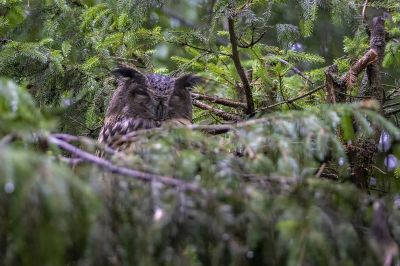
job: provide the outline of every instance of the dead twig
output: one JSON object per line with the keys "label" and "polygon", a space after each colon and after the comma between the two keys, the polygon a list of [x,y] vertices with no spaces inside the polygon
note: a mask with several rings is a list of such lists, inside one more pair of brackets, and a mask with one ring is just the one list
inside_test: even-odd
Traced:
{"label": "dead twig", "polygon": [[191,92],[192,96],[194,99],[203,100],[218,104],[230,107],[245,109],[247,108],[246,104],[228,99],[212,96],[210,96],[202,94]]}
{"label": "dead twig", "polygon": [[269,106],[264,107],[259,109],[257,112],[264,111],[271,109],[275,107],[283,104],[292,103],[296,101],[311,95],[320,90],[324,88],[325,85],[322,85],[308,92],[293,98],[273,104]]}
{"label": "dead twig", "polygon": [[195,99],[193,99],[193,105],[201,109],[206,110],[211,112],[217,116],[225,120],[232,121],[239,121],[243,119],[238,115],[226,112],[220,109],[215,108],[209,105]]}

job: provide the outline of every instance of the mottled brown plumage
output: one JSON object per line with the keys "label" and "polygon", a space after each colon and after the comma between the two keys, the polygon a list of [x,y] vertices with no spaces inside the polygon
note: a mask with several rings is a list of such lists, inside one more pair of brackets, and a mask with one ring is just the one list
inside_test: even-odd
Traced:
{"label": "mottled brown plumage", "polygon": [[[107,110],[104,124],[99,135],[99,142],[104,143],[115,149],[121,149],[119,138],[130,132],[143,129],[148,129],[161,126],[164,123],[170,123],[187,125],[191,123],[192,119],[192,105],[190,92],[190,88],[198,82],[199,78],[190,74],[184,75],[176,78],[163,75],[153,74],[143,74],[131,67],[127,66],[121,66],[114,72],[117,76],[118,86],[112,97]],[[115,143],[119,143],[116,148]]]}

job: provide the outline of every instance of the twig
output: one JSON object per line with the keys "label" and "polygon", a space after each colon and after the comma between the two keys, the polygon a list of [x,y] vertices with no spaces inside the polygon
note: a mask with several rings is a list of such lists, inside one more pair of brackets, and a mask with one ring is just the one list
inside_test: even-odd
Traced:
{"label": "twig", "polygon": [[14,141],[17,137],[17,135],[12,133],[10,134],[8,134],[4,136],[4,137],[0,139],[0,145],[6,145]]}
{"label": "twig", "polygon": [[285,60],[280,58],[277,59],[277,60],[282,63],[289,66],[293,72],[301,77],[312,84],[314,84],[313,80],[312,80],[307,76],[300,70],[296,67],[291,64]]}
{"label": "twig", "polygon": [[252,93],[250,84],[243,68],[240,61],[240,58],[237,45],[237,41],[234,28],[234,22],[233,18],[228,18],[228,25],[230,40],[232,48],[232,59],[234,63],[237,72],[241,80],[242,84],[241,88],[245,91],[244,92],[246,99],[247,108],[246,113],[251,115],[254,111],[254,105]]}
{"label": "twig", "polygon": [[106,145],[103,145],[92,139],[87,137],[81,136],[76,136],[64,133],[55,133],[51,135],[58,139],[60,139],[67,142],[79,142],[87,145],[88,144],[100,149],[103,150],[109,154],[113,155],[117,152],[115,150],[111,148]]}
{"label": "twig", "polygon": [[389,111],[384,113],[385,117],[386,116],[394,115],[400,112],[400,109],[396,109],[396,110]]}
{"label": "twig", "polygon": [[243,48],[251,48],[260,41],[261,41],[261,40],[265,35],[267,31],[265,31],[259,35],[260,36],[256,39],[254,39],[254,27],[253,29],[253,33],[251,38],[251,42],[249,43],[244,43],[243,41],[243,44],[238,44],[238,47]]}
{"label": "twig", "polygon": [[292,103],[296,101],[306,97],[313,94],[314,93],[324,88],[325,85],[320,85],[320,86],[308,92],[294,98],[289,99],[285,101],[283,101],[273,104],[272,105],[261,108],[258,110],[256,111],[258,112],[267,110],[283,104]]}
{"label": "twig", "polygon": [[194,99],[196,99],[208,101],[213,103],[220,104],[226,106],[237,108],[246,109],[246,104],[228,99],[212,96],[210,96],[193,92],[191,93]]}
{"label": "twig", "polygon": [[213,51],[213,50],[200,47],[195,46],[190,44],[186,42],[169,42],[176,44],[189,47],[199,51],[202,51],[209,54],[216,54],[224,56],[230,56],[228,57],[232,56],[229,54],[217,51]]}
{"label": "twig", "polygon": [[136,179],[148,182],[156,181],[164,184],[186,190],[189,190],[199,192],[204,191],[196,185],[191,183],[186,182],[172,177],[166,176],[162,176],[148,173],[124,167],[116,166],[106,159],[100,158],[92,154],[82,150],[62,140],[52,136],[48,136],[47,140],[51,143],[66,151],[67,151],[82,159],[86,161],[94,164],[112,173],[118,174],[135,178]]}
{"label": "twig", "polygon": [[363,6],[362,13],[363,14],[361,14],[364,21],[366,21],[366,9],[368,4],[368,0],[365,0],[365,2]]}
{"label": "twig", "polygon": [[316,172],[316,177],[319,178],[323,172],[326,166],[326,163],[323,163],[320,167],[317,173]]}
{"label": "twig", "polygon": [[206,110],[211,112],[217,116],[225,120],[228,120],[239,121],[243,119],[239,116],[238,115],[226,112],[220,109],[215,108],[209,105],[195,99],[193,99],[193,105],[201,109]]}

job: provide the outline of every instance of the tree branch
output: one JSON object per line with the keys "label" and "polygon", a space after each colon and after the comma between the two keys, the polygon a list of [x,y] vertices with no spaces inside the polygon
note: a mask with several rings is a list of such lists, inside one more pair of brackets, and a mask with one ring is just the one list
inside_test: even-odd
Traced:
{"label": "tree branch", "polygon": [[[359,74],[366,68],[370,65],[377,61],[378,54],[374,49],[370,49],[358,60],[350,67],[349,71],[340,78],[338,76],[338,69],[336,65],[332,65],[325,70],[326,80],[327,103],[341,103],[346,102],[346,95],[347,89],[353,86],[356,81]],[[364,97],[362,94],[358,97]]]}
{"label": "tree branch", "polygon": [[201,109],[206,110],[211,112],[217,116],[225,120],[235,121],[239,121],[243,119],[239,116],[238,115],[226,112],[220,109],[215,108],[202,102],[195,99],[193,99],[193,105]]}
{"label": "tree branch", "polygon": [[149,182],[155,181],[170,186],[176,187],[181,189],[194,191],[199,192],[204,191],[196,185],[191,183],[186,182],[172,177],[167,176],[163,176],[147,173],[124,167],[116,166],[106,159],[100,158],[92,154],[82,150],[60,139],[50,135],[47,138],[48,142],[53,144],[64,150],[69,152],[82,159],[86,161],[94,164],[109,172],[121,175],[126,176],[132,177],[139,180]]}
{"label": "tree branch", "polygon": [[373,18],[371,27],[370,46],[377,54],[377,60],[371,64],[367,66],[367,70],[362,81],[359,96],[371,96],[378,100],[382,104],[384,100],[384,91],[381,84],[381,80],[380,71],[382,63],[384,56],[386,44],[386,31],[384,25],[385,19],[380,16]]}
{"label": "tree branch", "polygon": [[296,67],[291,65],[290,63],[283,59],[279,58],[277,60],[282,63],[288,66],[290,66],[290,67],[293,72],[301,77],[312,84],[314,84],[314,82],[307,76],[301,71]]}
{"label": "tree branch", "polygon": [[237,41],[234,28],[234,21],[232,18],[228,18],[228,26],[230,38],[231,45],[232,47],[232,59],[234,63],[237,72],[241,80],[242,84],[240,88],[244,90],[245,91],[241,91],[238,93],[245,93],[247,108],[246,113],[251,115],[254,111],[254,105],[251,88],[250,84],[243,68],[240,61],[240,58],[237,45]]}
{"label": "tree branch", "polygon": [[203,100],[218,104],[231,107],[245,109],[247,108],[246,104],[228,99],[218,97],[210,96],[193,92],[191,93],[194,99]]}
{"label": "tree branch", "polygon": [[377,52],[373,49],[371,49],[365,53],[362,58],[361,58],[351,66],[349,71],[341,78],[341,82],[347,86],[345,87],[351,87],[355,83],[358,76],[367,66],[373,63],[377,60],[378,56]]}

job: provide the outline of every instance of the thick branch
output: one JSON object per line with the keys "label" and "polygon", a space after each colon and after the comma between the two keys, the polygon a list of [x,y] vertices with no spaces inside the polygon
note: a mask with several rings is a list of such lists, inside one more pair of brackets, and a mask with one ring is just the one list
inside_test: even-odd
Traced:
{"label": "thick branch", "polygon": [[82,159],[86,161],[94,164],[112,173],[132,177],[136,179],[148,182],[156,181],[170,186],[177,187],[181,189],[195,191],[202,191],[197,185],[186,182],[172,177],[156,175],[135,170],[129,168],[116,166],[106,159],[100,158],[92,154],[82,150],[62,140],[52,136],[48,136],[47,140],[51,143],[66,151],[67,151]]}
{"label": "thick branch", "polygon": [[[341,91],[343,89],[338,80],[338,69],[337,65],[333,65],[328,67],[325,71],[325,84],[327,97],[326,98],[327,103],[334,104],[338,101],[340,102],[343,100],[337,98],[342,96],[337,94],[337,92]],[[345,94],[345,89],[344,92]]]}
{"label": "thick branch", "polygon": [[370,49],[369,51],[364,54],[364,56],[351,66],[349,71],[342,77],[341,82],[347,86],[345,87],[351,87],[355,83],[358,76],[367,66],[373,63],[377,60],[378,56],[377,52],[373,49]]}
{"label": "thick branch", "polygon": [[327,103],[341,103],[346,102],[346,95],[347,89],[354,85],[359,74],[366,68],[370,65],[374,63],[377,59],[378,53],[373,49],[371,49],[363,55],[363,57],[358,60],[350,67],[349,71],[345,74],[339,79],[338,74],[338,69],[336,65],[333,65],[327,68],[325,72],[326,77],[326,81]]}
{"label": "thick branch", "polygon": [[240,61],[240,58],[237,45],[237,41],[234,28],[234,21],[232,18],[228,18],[228,28],[229,30],[230,40],[232,48],[232,59],[234,63],[237,72],[241,80],[242,84],[240,88],[244,90],[243,92],[244,92],[246,99],[247,108],[246,113],[251,115],[254,111],[254,105],[251,88],[250,84],[243,68]]}
{"label": "thick branch", "polygon": [[242,118],[240,116],[230,113],[224,111],[220,109],[215,108],[202,102],[195,99],[193,99],[193,105],[201,109],[209,111],[213,113],[217,116],[225,120],[238,121],[242,120]]}
{"label": "thick branch", "polygon": [[374,17],[372,23],[371,30],[370,45],[371,49],[375,50],[378,56],[377,60],[373,63],[367,66],[367,70],[364,76],[360,89],[359,96],[370,96],[376,98],[382,105],[384,98],[384,91],[381,84],[380,70],[384,56],[385,49],[386,45],[386,32],[384,26],[384,18],[379,16],[380,17]]}
{"label": "thick branch", "polygon": [[191,93],[194,99],[203,100],[218,104],[231,107],[245,109],[247,108],[246,104],[228,99],[218,97],[210,96],[193,92]]}

